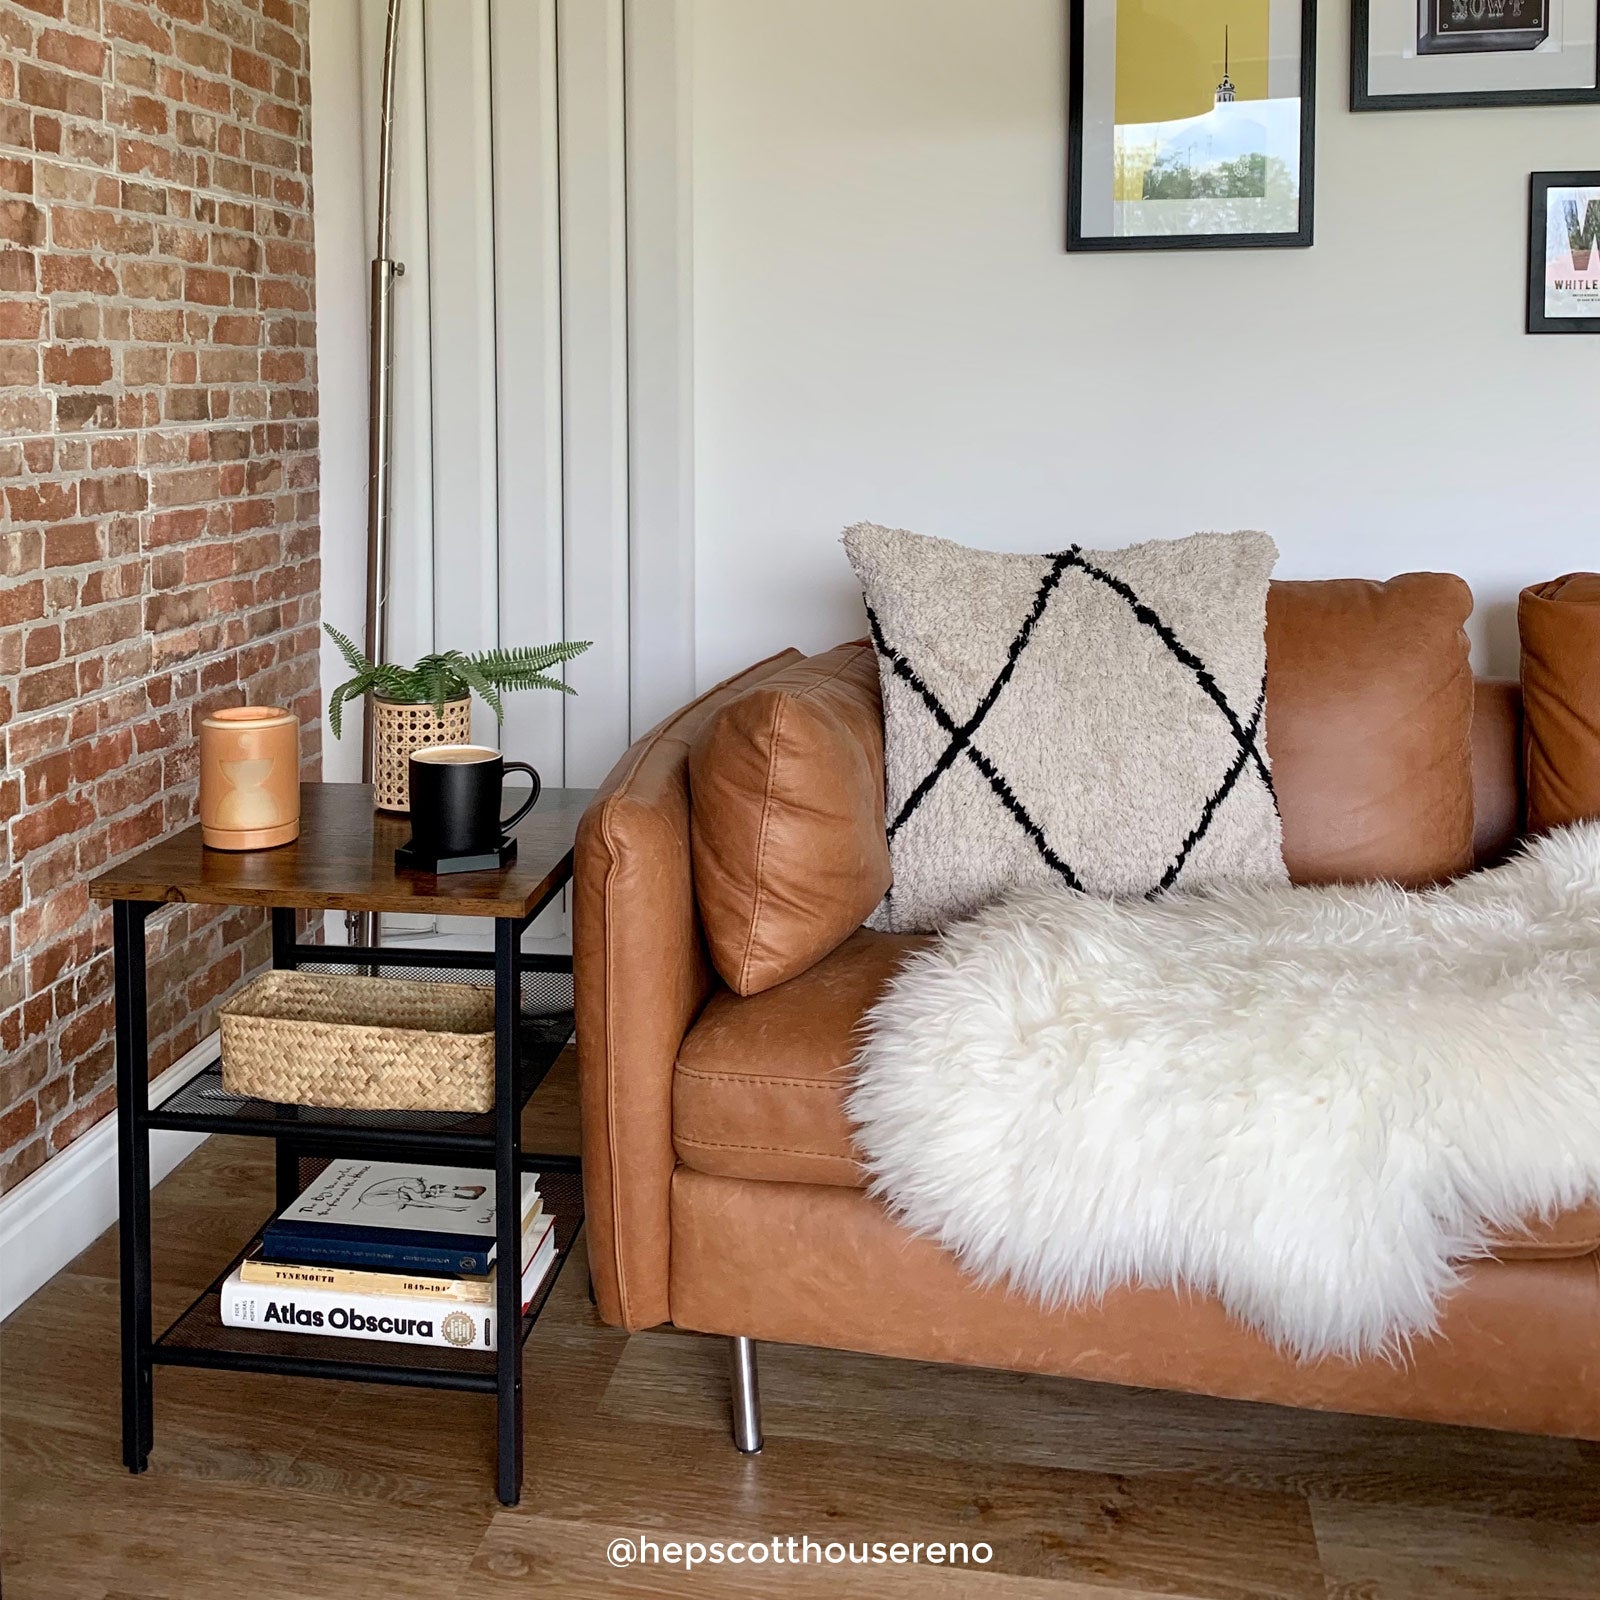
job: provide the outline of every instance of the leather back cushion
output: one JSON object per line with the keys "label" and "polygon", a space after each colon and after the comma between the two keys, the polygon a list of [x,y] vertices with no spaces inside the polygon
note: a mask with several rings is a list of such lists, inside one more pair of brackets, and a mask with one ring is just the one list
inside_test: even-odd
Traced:
{"label": "leather back cushion", "polygon": [[700,732],[689,753],[694,884],[712,961],[728,986],[741,995],[757,994],[806,970],[855,932],[888,890],[891,879],[884,815],[884,740],[877,666],[871,645],[864,641],[839,647],[775,674],[721,708]]}
{"label": "leather back cushion", "polygon": [[1474,858],[1472,737],[1474,686],[1464,625],[1474,604],[1468,586],[1457,576],[1417,573],[1382,581],[1275,582],[1268,599],[1267,739],[1284,832],[1284,857],[1294,882],[1308,884],[1382,879],[1419,887],[1471,869]]}
{"label": "leather back cushion", "polygon": [[1500,864],[1512,853],[1523,832],[1522,747],[1522,704],[1520,687],[1516,681],[1479,679],[1476,683],[1473,736],[1475,866],[1482,867]]}
{"label": "leather back cushion", "polygon": [[1523,591],[1519,605],[1525,721],[1528,827],[1534,833],[1600,814],[1600,574],[1573,574]]}

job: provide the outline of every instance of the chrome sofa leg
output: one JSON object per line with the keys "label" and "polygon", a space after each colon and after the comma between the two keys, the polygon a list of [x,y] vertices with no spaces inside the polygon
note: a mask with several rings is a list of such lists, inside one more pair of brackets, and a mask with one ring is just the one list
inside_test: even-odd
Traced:
{"label": "chrome sofa leg", "polygon": [[755,1345],[751,1339],[744,1337],[732,1337],[729,1342],[733,1440],[739,1451],[748,1455],[758,1454],[763,1447]]}

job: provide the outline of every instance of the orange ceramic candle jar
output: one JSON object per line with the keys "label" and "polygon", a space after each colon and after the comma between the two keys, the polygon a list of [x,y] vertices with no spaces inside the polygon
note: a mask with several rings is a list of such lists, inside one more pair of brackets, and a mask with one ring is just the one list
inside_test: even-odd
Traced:
{"label": "orange ceramic candle jar", "polygon": [[204,845],[221,850],[254,850],[274,847],[295,840],[299,831],[299,724],[296,716],[283,708],[238,707],[220,710],[203,718],[200,733],[200,818]]}

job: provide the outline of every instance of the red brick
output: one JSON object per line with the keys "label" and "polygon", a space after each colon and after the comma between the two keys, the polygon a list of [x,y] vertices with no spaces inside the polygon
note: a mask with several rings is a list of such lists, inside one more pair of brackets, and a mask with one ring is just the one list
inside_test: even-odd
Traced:
{"label": "red brick", "polygon": [[27,300],[0,301],[0,340],[38,340],[43,334],[45,304],[41,301]]}
{"label": "red brick", "polygon": [[56,402],[56,417],[58,425],[63,429],[97,428],[114,426],[117,421],[116,406],[111,396],[104,393],[75,393],[61,395]]}
{"label": "red brick", "polygon": [[114,821],[108,829],[108,842],[112,855],[120,855],[139,848],[153,841],[164,831],[162,806],[159,801],[130,817]]}
{"label": "red brick", "polygon": [[160,760],[153,760],[117,772],[105,778],[94,787],[93,798],[97,813],[102,817],[110,816],[146,802],[159,793],[162,785]]}
{"label": "red brick", "polygon": [[37,385],[40,368],[38,352],[34,345],[0,345],[0,387],[13,388],[31,388]]}
{"label": "red brick", "polygon": [[112,732],[75,745],[71,750],[72,774],[76,782],[83,783],[101,777],[125,763],[133,752],[133,732],[125,727]]}
{"label": "red brick", "polygon": [[78,514],[78,489],[75,483],[49,483],[38,485],[14,485],[4,492],[11,518],[17,522],[48,523],[64,521]]}
{"label": "red brick", "polygon": [[54,305],[51,314],[52,338],[57,342],[88,342],[98,339],[103,325],[99,306],[92,302]]}
{"label": "red brick", "polygon": [[137,600],[116,605],[100,606],[68,618],[65,624],[65,645],[68,653],[74,655],[105,648],[134,636],[141,630],[141,609]]}
{"label": "red brick", "polygon": [[248,345],[253,347],[259,343],[261,331],[261,318],[253,316],[219,316],[213,326],[212,337],[215,342],[221,344]]}
{"label": "red brick", "polygon": [[106,210],[57,205],[51,208],[52,242],[59,248],[70,250],[104,250],[117,253],[141,255],[149,252],[154,242],[154,230],[149,222],[125,218],[118,213]]}
{"label": "red brick", "polygon": [[138,473],[123,473],[85,480],[81,486],[79,495],[81,511],[86,515],[119,511],[142,511],[148,504],[148,485],[146,479]]}
{"label": "red brick", "polygon": [[24,673],[18,681],[17,706],[21,714],[60,704],[74,697],[79,687],[76,667],[71,661],[54,666]]}
{"label": "red brick", "polygon": [[97,77],[103,72],[106,56],[106,47],[100,40],[84,35],[46,28],[39,36],[35,45],[39,58],[78,73]]}
{"label": "red brick", "polygon": [[0,292],[32,294],[38,286],[38,276],[37,257],[28,250],[5,248],[0,250]]}
{"label": "red brick", "polygon": [[169,114],[166,102],[149,95],[131,94],[116,88],[106,98],[105,114],[112,123],[130,131],[154,135],[166,135],[169,130]]}
{"label": "red brick", "polygon": [[17,93],[20,100],[39,109],[87,119],[99,119],[104,109],[100,85],[33,63],[21,63],[17,76]]}
{"label": "red brick", "polygon": [[9,1150],[31,1134],[38,1124],[37,1105],[30,1099],[18,1105],[0,1117],[0,1150]]}
{"label": "red brick", "polygon": [[103,262],[85,256],[48,254],[40,258],[40,286],[44,293],[79,292],[110,296],[118,293],[117,272]]}
{"label": "red brick", "polygon": [[149,530],[149,541],[152,546],[185,542],[201,537],[205,530],[207,515],[205,509],[186,509],[160,512],[151,518]]}
{"label": "red brick", "polygon": [[47,383],[64,386],[89,387],[108,382],[112,376],[111,352],[103,346],[74,346],[52,345],[44,351],[44,378]]}
{"label": "red brick", "polygon": [[203,269],[191,269],[184,274],[184,295],[189,301],[200,304],[224,306],[230,304],[230,280],[226,273]]}
{"label": "red brick", "polygon": [[96,820],[92,804],[80,794],[72,794],[56,800],[43,808],[26,811],[11,823],[11,838],[15,857],[20,860],[30,852],[65,835],[76,833]]}
{"label": "red brick", "polygon": [[34,190],[32,162],[24,157],[0,154],[0,189],[9,195],[18,197],[31,195]]}
{"label": "red brick", "polygon": [[32,855],[22,871],[28,900],[34,900],[49,894],[70,883],[80,875],[78,841],[70,838]]}
{"label": "red brick", "polygon": [[103,26],[107,34],[164,54],[171,48],[171,25],[156,17],[148,7],[119,4],[116,0],[105,0],[103,11]]}
{"label": "red brick", "polygon": [[62,747],[68,738],[68,721],[64,715],[59,714],[13,725],[9,731],[10,758],[17,764],[25,763],[43,752]]}
{"label": "red brick", "polygon": [[28,982],[37,990],[41,990],[56,982],[64,972],[70,972],[82,964],[93,948],[93,940],[87,929],[79,929],[68,937],[29,952],[27,959]]}
{"label": "red brick", "polygon": [[62,635],[59,625],[52,624],[30,629],[25,637],[23,661],[24,666],[31,667],[49,664],[60,659],[62,652]]}
{"label": "red brick", "polygon": [[44,588],[42,582],[35,580],[27,583],[6,585],[0,588],[0,626],[13,626],[21,622],[44,617]]}
{"label": "red brick", "polygon": [[51,1131],[50,1142],[52,1150],[59,1152],[92,1127],[113,1109],[115,1102],[115,1087],[108,1087],[87,1103],[60,1119]]}
{"label": "red brick", "polygon": [[0,1194],[5,1194],[14,1189],[43,1165],[48,1154],[46,1141],[41,1136],[11,1150],[0,1165]]}
{"label": "red brick", "polygon": [[83,565],[101,559],[103,552],[99,529],[90,522],[49,527],[45,532],[44,549],[44,560],[46,567]]}
{"label": "red brick", "polygon": [[111,1034],[114,1022],[112,1003],[104,1001],[80,1010],[70,1023],[62,1029],[59,1038],[60,1051],[63,1061],[70,1062],[77,1061]]}

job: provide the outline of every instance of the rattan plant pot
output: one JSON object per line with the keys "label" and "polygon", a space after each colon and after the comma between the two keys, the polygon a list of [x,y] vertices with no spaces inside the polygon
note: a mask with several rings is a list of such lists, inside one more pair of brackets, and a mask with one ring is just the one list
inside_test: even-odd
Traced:
{"label": "rattan plant pot", "polygon": [[229,1093],[286,1104],[366,1110],[482,1112],[494,1102],[494,1000],[491,990],[470,985],[275,971],[259,976],[220,1010],[222,1081]]}
{"label": "rattan plant pot", "polygon": [[414,750],[437,745],[470,743],[471,739],[471,696],[445,702],[440,712],[431,703],[417,704],[396,702],[374,696],[372,702],[374,725],[373,767],[376,808],[405,814],[409,809],[409,758]]}

